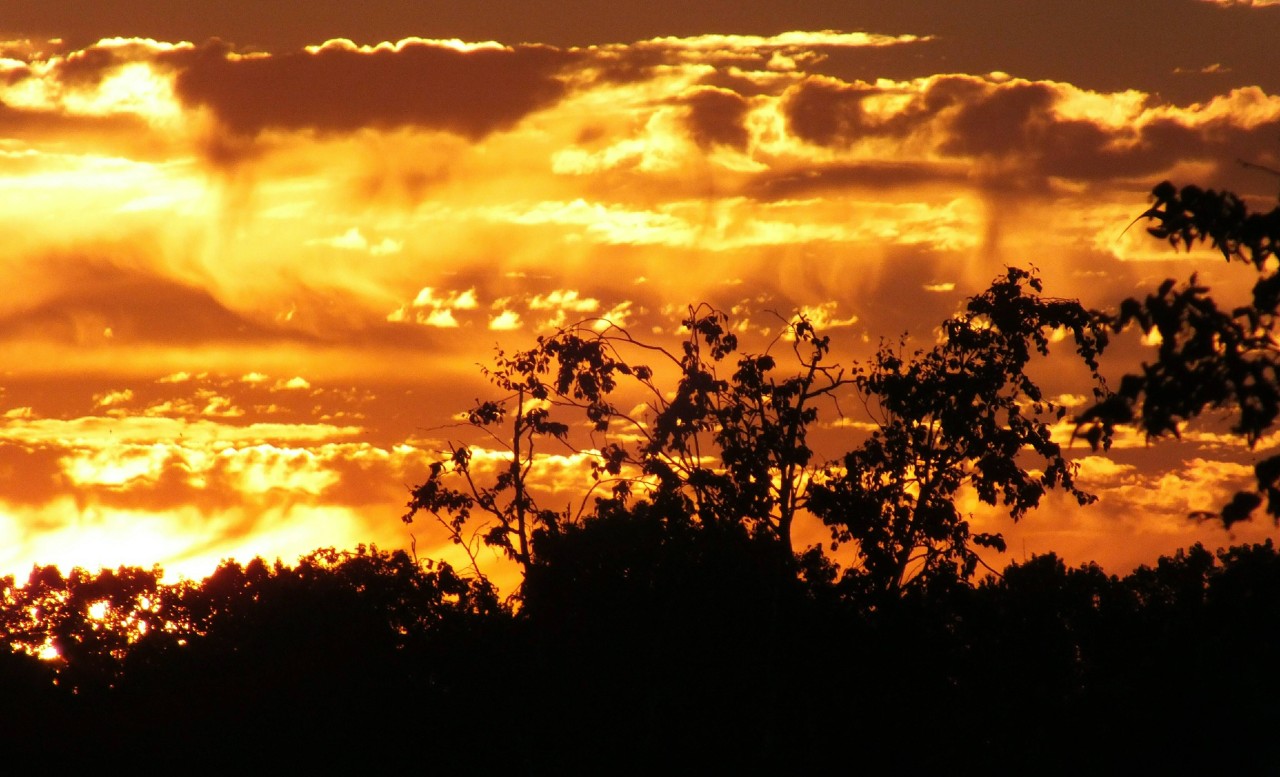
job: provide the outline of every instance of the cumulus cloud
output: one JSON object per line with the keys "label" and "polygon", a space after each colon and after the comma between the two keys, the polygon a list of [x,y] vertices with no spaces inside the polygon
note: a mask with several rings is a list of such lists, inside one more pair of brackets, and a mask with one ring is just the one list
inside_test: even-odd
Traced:
{"label": "cumulus cloud", "polygon": [[600,303],[596,298],[582,297],[579,291],[571,289],[558,289],[547,293],[535,295],[528,303],[528,309],[542,311],[551,310],[555,311],[562,310],[577,313],[587,313],[594,312],[599,309]]}
{"label": "cumulus cloud", "polygon": [[749,104],[743,97],[729,90],[710,88],[701,88],[686,95],[683,99],[688,108],[687,121],[693,139],[700,147],[708,148],[718,144],[742,150],[746,148],[749,140],[749,134],[744,124]]}
{"label": "cumulus cloud", "polygon": [[182,418],[133,416],[123,419],[96,415],[70,419],[36,418],[10,419],[0,427],[0,440],[17,443],[56,443],[70,441],[117,443],[177,438],[231,444],[269,441],[326,440],[351,436],[360,433],[359,427],[324,424],[295,424],[255,423],[244,425],[234,425],[208,420],[189,420]]}
{"label": "cumulus cloud", "polygon": [[841,317],[839,312],[840,302],[832,300],[814,305],[802,305],[797,312],[817,329],[821,331],[834,328],[851,326],[858,321],[858,316],[851,314]]}
{"label": "cumulus cloud", "polygon": [[102,394],[95,397],[96,405],[101,408],[107,408],[116,405],[126,404],[134,398],[134,392],[128,388],[123,390],[113,391]]}
{"label": "cumulus cloud", "polygon": [[522,320],[517,312],[509,310],[503,310],[496,315],[491,317],[488,326],[489,330],[500,331],[511,331],[519,329],[523,326]]}
{"label": "cumulus cloud", "polygon": [[[907,82],[847,83],[824,77],[810,78],[789,89],[782,102],[789,130],[807,143],[856,152],[861,145],[892,143],[908,153],[899,155],[899,166],[912,156],[911,148],[929,148],[937,156],[1007,163],[992,168],[990,184],[1009,185],[1008,176],[1032,176],[1087,180],[1155,175],[1180,160],[1229,157],[1230,149],[1253,145],[1262,150],[1260,140],[1280,125],[1280,100],[1253,89],[1238,89],[1205,105],[1187,109],[1160,104],[1137,92],[1097,93],[1054,82],[948,75]],[[945,177],[947,168],[934,168]]]}
{"label": "cumulus cloud", "polygon": [[426,326],[440,328],[456,328],[460,325],[453,312],[475,310],[478,306],[475,290],[439,292],[433,287],[423,287],[410,304],[401,306],[387,316],[387,320],[392,322],[413,321]]}
{"label": "cumulus cloud", "polygon": [[352,132],[367,127],[391,128],[413,126],[445,130],[474,140],[511,126],[533,111],[552,104],[566,93],[559,72],[578,57],[570,53],[541,45],[460,47],[449,42],[408,39],[393,45],[361,48],[344,41],[332,41],[304,52],[244,57],[222,44],[210,44],[186,55],[176,81],[177,93],[187,106],[207,106],[229,132],[251,136],[268,129]]}
{"label": "cumulus cloud", "polygon": [[927,36],[923,37],[907,34],[897,36],[860,32],[825,31],[791,31],[769,36],[733,34],[707,34],[685,37],[662,37],[640,42],[635,45],[640,48],[651,47],[697,51],[734,51],[777,50],[801,51],[816,48],[867,47],[889,46],[930,40]]}
{"label": "cumulus cloud", "polygon": [[593,328],[599,331],[603,331],[611,327],[625,328],[632,325],[632,318],[635,314],[632,301],[625,300],[620,302],[601,314],[598,321],[593,324]]}
{"label": "cumulus cloud", "polygon": [[367,252],[375,256],[382,256],[398,253],[404,249],[403,241],[399,241],[386,237],[375,243],[371,243],[361,232],[358,227],[353,227],[342,234],[327,238],[314,239],[306,242],[310,245],[322,245],[341,250]]}

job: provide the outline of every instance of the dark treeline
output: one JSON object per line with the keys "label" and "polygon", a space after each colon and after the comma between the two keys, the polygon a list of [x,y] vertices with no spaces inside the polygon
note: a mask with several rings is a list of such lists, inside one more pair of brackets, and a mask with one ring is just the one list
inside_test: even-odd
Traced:
{"label": "dark treeline", "polygon": [[[652,771],[683,766],[861,769],[865,764],[901,771],[1147,771],[1156,767],[1260,770],[1275,763],[1273,729],[1280,706],[1280,557],[1270,542],[1211,553],[1199,545],[1121,578],[1092,565],[1069,569],[1053,554],[1031,558],[975,585],[939,579],[870,609],[832,577],[797,575],[779,564],[771,542],[699,528],[654,532],[655,522],[618,515],[560,535],[529,574],[520,608],[503,607],[490,589],[441,565],[421,566],[403,553],[317,551],[293,566],[227,562],[205,581],[159,584],[157,571],[128,568],[63,576],[51,567],[34,569],[24,587],[5,579],[0,624],[13,651],[0,654],[0,730],[10,762],[25,755],[44,765],[115,762],[155,768],[224,763],[245,765],[401,765],[431,771],[542,773]],[[59,657],[41,660],[34,655],[50,647]]]}

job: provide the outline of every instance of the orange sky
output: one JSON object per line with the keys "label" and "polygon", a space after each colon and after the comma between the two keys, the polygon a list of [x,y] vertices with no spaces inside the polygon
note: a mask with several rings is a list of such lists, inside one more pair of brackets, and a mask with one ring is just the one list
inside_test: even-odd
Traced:
{"label": "orange sky", "polygon": [[[1173,256],[1129,224],[1159,179],[1229,187],[1270,208],[1278,181],[1237,165],[1238,158],[1280,168],[1280,7],[1262,2],[1055,3],[806,3],[803,10],[660,2],[620,15],[605,3],[565,2],[556,16],[505,3],[440,3],[431,17],[387,0],[350,13],[346,4],[221,3],[213,13],[166,0],[82,4],[15,0],[0,41],[0,260],[8,287],[0,308],[0,571],[22,573],[33,563],[163,565],[173,573],[202,574],[224,557],[294,557],[317,546],[410,542],[399,516],[426,463],[462,432],[447,424],[486,390],[477,368],[499,343],[518,348],[557,324],[599,315],[668,342],[687,303],[706,300],[732,311],[746,338],[776,334],[777,315],[803,310],[828,331],[843,359],[864,358],[881,336],[932,338],[932,328],[1010,263],[1040,267],[1048,293],[1101,305],[1193,271],[1227,297],[1249,286],[1249,274],[1204,254]],[[1277,534],[1266,520],[1227,532],[1185,516],[1221,506],[1259,455],[1208,429],[1190,429],[1183,442],[1152,447],[1127,436],[1105,457],[1079,448],[1083,484],[1102,499],[1083,511],[1055,498],[1016,528],[972,506],[978,524],[1007,532],[1011,558],[1055,549],[1073,564],[1094,559],[1116,572],[1200,539],[1213,546]],[[547,485],[570,497],[588,477],[577,461],[548,461]],[[456,556],[427,524],[414,524],[419,553]],[[1083,391],[1079,375],[1045,366],[1046,382],[1060,395]],[[835,458],[847,438],[836,427],[820,438],[821,453]],[[1134,363],[1137,340],[1120,346],[1112,367]]]}

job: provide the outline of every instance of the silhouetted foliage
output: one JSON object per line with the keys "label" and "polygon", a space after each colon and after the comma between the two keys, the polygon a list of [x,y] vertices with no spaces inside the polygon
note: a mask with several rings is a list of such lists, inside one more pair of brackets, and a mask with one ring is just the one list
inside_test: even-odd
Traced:
{"label": "silhouetted foliage", "polygon": [[[790,553],[792,522],[807,499],[806,484],[815,466],[806,443],[807,428],[818,417],[814,403],[847,383],[840,369],[826,363],[830,342],[801,317],[786,328],[800,373],[779,379],[774,355],[737,353],[738,341],[722,312],[703,306],[691,309],[684,323],[688,335],[677,354],[636,340],[627,331],[606,322],[590,321],[539,338],[534,348],[511,355],[500,352],[488,376],[505,397],[479,403],[464,416],[469,424],[492,432],[510,461],[488,481],[476,472],[471,448],[455,447],[448,458],[431,464],[428,479],[413,491],[406,522],[421,512],[431,513],[449,528],[456,542],[469,546],[476,531],[488,545],[500,548],[527,569],[533,561],[534,534],[558,532],[566,521],[581,520],[593,497],[603,510],[626,505],[638,498],[706,526],[735,524],[775,539]],[[585,497],[576,515],[540,508],[531,495],[528,483],[538,444],[548,442],[582,454],[568,442],[570,424],[552,419],[552,411],[574,413],[602,437],[591,451],[591,470],[598,487]],[[633,417],[612,402],[623,379],[642,393],[649,417]],[[653,367],[629,361],[624,351],[658,358],[661,367],[678,375],[670,396],[657,384]],[[487,522],[467,533],[463,530],[479,513]]]}
{"label": "silhouetted foliage", "polygon": [[[966,580],[974,574],[978,558],[973,545],[1004,549],[999,534],[972,534],[953,501],[961,487],[971,486],[983,502],[1005,505],[1015,520],[1037,505],[1047,489],[1062,488],[1084,503],[1091,498],[1075,486],[1072,467],[1050,435],[1050,425],[1066,412],[1047,398],[1026,371],[1034,357],[1048,355],[1051,332],[1065,331],[1096,381],[1094,392],[1104,396],[1096,360],[1108,336],[1094,314],[1074,301],[1042,297],[1040,279],[1029,271],[1011,268],[985,292],[970,299],[963,314],[943,323],[941,344],[907,357],[884,345],[869,364],[844,367],[830,360],[831,341],[800,316],[785,329],[796,371],[790,375],[772,353],[743,354],[726,314],[704,306],[691,309],[683,323],[687,336],[676,354],[642,342],[608,322],[588,321],[539,339],[534,348],[511,355],[500,353],[488,376],[506,397],[478,403],[465,419],[502,442],[508,462],[490,479],[476,470],[472,448],[456,446],[447,458],[431,465],[427,481],[414,489],[405,521],[424,511],[435,515],[459,543],[470,544],[464,529],[480,513],[490,521],[477,530],[488,544],[502,548],[528,572],[537,561],[538,536],[556,536],[575,522],[630,509],[711,529],[735,526],[773,543],[793,571],[798,569],[791,537],[796,516],[807,510],[830,526],[834,543],[852,543],[858,560],[849,582],[869,594],[896,595],[908,581],[942,575]],[[604,493],[573,515],[539,508],[528,485],[538,445],[547,441],[591,457],[593,475]],[[815,461],[806,436],[819,417],[819,401],[833,401],[840,390],[858,396],[875,431],[836,463]],[[553,420],[552,411],[576,413],[603,438],[591,449],[576,449],[567,438],[575,419]],[[636,417],[616,406],[613,397],[627,379],[642,394],[652,416]],[[661,390],[656,369],[629,359],[632,354],[651,357],[678,376],[671,392]],[[1024,460],[1030,453],[1040,457],[1033,471]]]}
{"label": "silhouetted foliage", "polygon": [[[706,768],[844,768],[853,745],[869,748],[867,764],[941,770],[961,751],[973,768],[1064,773],[1093,768],[1221,768],[1250,771],[1270,763],[1271,724],[1280,709],[1280,683],[1272,666],[1280,648],[1280,556],[1270,542],[1211,553],[1197,546],[1118,579],[1091,565],[1071,569],[1052,554],[1017,563],[976,587],[939,575],[870,612],[820,574],[799,580],[771,541],[734,524],[707,528],[643,502],[540,537],[520,611],[505,611],[488,591],[440,566],[422,567],[401,553],[317,551],[293,566],[227,562],[202,583],[153,584],[155,571],[124,569],[62,576],[38,567],[24,588],[7,579],[0,613],[12,651],[1,654],[0,738],[11,757],[37,757],[48,767],[133,763],[140,742],[155,762],[255,765],[414,768],[425,758],[437,769],[558,773],[608,763],[614,772],[648,772],[680,762]],[[68,655],[45,661],[33,656],[53,634],[74,635],[81,629],[94,633],[98,652],[77,636]],[[135,609],[149,614],[146,635],[127,614]],[[118,615],[107,618],[102,601],[114,602]],[[69,600],[91,608],[78,616]]]}
{"label": "silhouetted foliage", "polygon": [[[1074,484],[1073,468],[1051,437],[1050,423],[1063,418],[1066,409],[1048,400],[1026,371],[1033,357],[1049,353],[1049,334],[1055,330],[1070,332],[1079,355],[1094,375],[1096,396],[1104,395],[1096,360],[1108,337],[1091,312],[1074,301],[1042,298],[1039,278],[1012,267],[985,292],[970,299],[963,314],[943,323],[941,342],[930,350],[907,357],[883,345],[870,366],[856,368],[853,379],[877,428],[866,442],[848,453],[838,467],[829,467],[817,488],[813,508],[840,541],[855,540],[863,563],[853,573],[865,594],[895,594],[912,579],[923,581],[940,574],[966,579],[974,573],[978,558],[972,545],[1005,549],[1000,534],[973,534],[954,502],[961,486],[971,486],[983,503],[1004,505],[1015,520],[1034,508],[1049,488],[1061,487],[1084,505],[1093,499]],[[1034,471],[1024,463],[1028,452],[1040,458]]]}
{"label": "silhouetted foliage", "polygon": [[11,577],[4,580],[4,613],[0,617],[0,630],[11,645],[20,645],[30,656],[53,652],[59,659],[51,664],[58,684],[73,694],[92,694],[114,686],[118,680],[122,662],[130,646],[162,629],[159,614],[159,571],[124,567],[92,574],[77,568],[64,576],[55,566],[35,567],[20,588]]}
{"label": "silhouetted foliage", "polygon": [[[1238,195],[1192,186],[1178,188],[1166,181],[1152,189],[1153,205],[1139,217],[1156,223],[1147,232],[1179,248],[1188,249],[1207,242],[1228,261],[1251,265],[1257,276],[1249,302],[1223,309],[1194,275],[1183,285],[1170,278],[1143,299],[1127,298],[1108,322],[1116,332],[1132,327],[1160,335],[1156,359],[1143,365],[1140,373],[1125,375],[1115,393],[1080,417],[1083,433],[1095,447],[1104,446],[1117,424],[1138,424],[1149,436],[1178,435],[1181,424],[1210,410],[1228,410],[1234,417],[1233,430],[1253,446],[1273,427],[1280,412],[1280,349],[1277,344],[1280,303],[1280,275],[1276,252],[1280,242],[1280,206],[1265,213],[1250,212]],[[1280,456],[1271,456],[1256,464],[1258,491],[1238,493],[1218,514],[1225,527],[1248,517],[1265,502],[1267,512],[1280,523]]]}
{"label": "silhouetted foliage", "polygon": [[[13,658],[2,667],[14,675],[13,695],[4,699],[5,732],[24,732],[12,745],[21,752],[39,753],[44,764],[93,763],[124,758],[145,740],[149,757],[187,759],[196,752],[216,763],[271,756],[295,763],[350,763],[369,758],[368,743],[390,736],[407,739],[430,720],[417,708],[426,699],[456,706],[454,696],[472,692],[471,673],[452,670],[470,660],[480,631],[489,639],[496,633],[488,624],[510,620],[487,584],[460,578],[446,564],[421,565],[406,555],[362,547],[353,552],[315,551],[293,566],[227,562],[201,583],[158,584],[159,572],[128,568],[90,573],[77,569],[64,577],[51,567],[36,568],[21,588],[6,579],[0,616]],[[376,764],[400,757],[396,750],[373,757]],[[39,678],[46,682],[44,694],[33,692]],[[62,741],[74,741],[75,747],[55,747]]]}

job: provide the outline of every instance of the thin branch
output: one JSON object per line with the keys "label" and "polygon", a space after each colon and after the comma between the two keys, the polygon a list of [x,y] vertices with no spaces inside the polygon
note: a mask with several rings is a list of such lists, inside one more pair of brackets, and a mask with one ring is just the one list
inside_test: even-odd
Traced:
{"label": "thin branch", "polygon": [[1252,162],[1242,159],[1238,159],[1239,164],[1246,169],[1255,169],[1275,176],[1280,177],[1280,170]]}
{"label": "thin branch", "polygon": [[[445,527],[454,543],[462,546],[471,563],[471,567],[479,579],[487,579],[478,565],[478,561],[469,542],[462,537],[460,532],[436,512],[432,512],[438,522]],[[472,532],[472,542],[476,541],[479,530],[487,525],[487,522]],[[416,559],[416,540],[414,544]]]}

